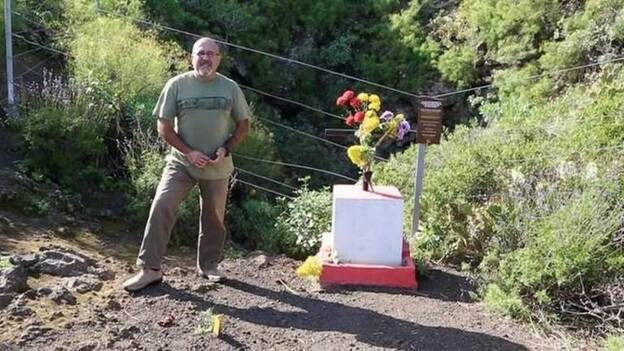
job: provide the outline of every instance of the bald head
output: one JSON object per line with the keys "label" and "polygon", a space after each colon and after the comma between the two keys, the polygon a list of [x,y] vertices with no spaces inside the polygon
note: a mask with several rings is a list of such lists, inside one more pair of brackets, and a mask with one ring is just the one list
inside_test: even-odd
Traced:
{"label": "bald head", "polygon": [[196,41],[193,46],[192,55],[192,62],[194,70],[200,79],[207,80],[213,79],[216,75],[217,69],[220,63],[221,56],[219,46],[215,40],[205,37]]}
{"label": "bald head", "polygon": [[214,40],[212,38],[206,37],[202,37],[195,42],[193,46],[192,53],[195,54],[198,52],[200,47],[207,47],[211,48],[212,51],[220,52],[218,43]]}

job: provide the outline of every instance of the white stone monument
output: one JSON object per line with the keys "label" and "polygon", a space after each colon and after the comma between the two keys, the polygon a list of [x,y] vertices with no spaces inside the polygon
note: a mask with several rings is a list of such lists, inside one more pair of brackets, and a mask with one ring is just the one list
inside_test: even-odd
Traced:
{"label": "white stone monument", "polygon": [[374,186],[373,191],[364,191],[360,185],[334,185],[333,192],[333,208],[331,241],[333,251],[340,263],[353,264],[402,266],[403,230],[403,214],[404,204],[402,196],[396,187],[390,186]]}

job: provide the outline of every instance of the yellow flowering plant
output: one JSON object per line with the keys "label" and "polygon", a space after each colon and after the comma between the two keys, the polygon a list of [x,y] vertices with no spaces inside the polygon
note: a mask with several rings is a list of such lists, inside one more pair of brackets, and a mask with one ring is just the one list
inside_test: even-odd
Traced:
{"label": "yellow flowering plant", "polygon": [[370,175],[371,168],[374,160],[376,148],[384,142],[395,139],[402,140],[410,129],[410,125],[403,114],[395,114],[390,111],[385,111],[379,115],[379,111],[381,111],[381,100],[378,95],[362,92],[356,95],[352,90],[346,90],[336,99],[336,104],[345,108],[345,122],[348,126],[356,128],[355,135],[359,143],[348,148],[347,153],[350,160],[361,169],[365,178],[365,190],[370,179],[367,179]]}

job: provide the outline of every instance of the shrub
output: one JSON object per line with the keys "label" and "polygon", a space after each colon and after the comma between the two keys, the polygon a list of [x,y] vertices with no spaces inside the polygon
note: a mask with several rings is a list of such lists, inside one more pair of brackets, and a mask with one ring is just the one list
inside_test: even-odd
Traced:
{"label": "shrub", "polygon": [[608,336],[605,343],[605,347],[606,351],[619,351],[624,350],[624,336],[620,336],[613,335],[609,336]]}
{"label": "shrub", "polygon": [[280,232],[276,229],[276,219],[282,211],[281,207],[264,200],[250,199],[238,204],[231,204],[227,216],[227,227],[232,239],[250,249],[258,249],[267,251],[271,253],[281,253],[283,245],[283,237]]}
{"label": "shrub", "polygon": [[287,203],[287,209],[278,216],[276,226],[279,231],[283,231],[282,250],[289,255],[296,258],[302,258],[317,253],[321,243],[323,233],[331,230],[332,197],[328,189],[322,189],[317,191],[309,190],[307,186],[307,181],[304,181],[301,189],[297,191],[297,197],[293,200]]}
{"label": "shrub", "polygon": [[73,190],[100,185],[110,173],[107,169],[110,160],[107,156],[107,143],[105,139],[113,119],[110,109],[100,101],[89,86],[79,85],[74,80],[66,81],[59,76],[46,75],[41,89],[36,86],[29,91],[29,95],[23,95],[28,107],[22,111],[23,117],[16,121],[18,127],[23,133],[26,158],[24,164],[25,169],[32,173],[39,174]]}
{"label": "shrub", "polygon": [[118,19],[102,17],[83,24],[76,29],[75,37],[69,45],[73,58],[71,62],[72,71],[78,82],[86,82],[97,81],[103,83],[103,96],[121,112],[125,103],[146,97],[151,98],[158,95],[167,78],[171,64],[169,55],[150,33],[139,30],[131,24]]}

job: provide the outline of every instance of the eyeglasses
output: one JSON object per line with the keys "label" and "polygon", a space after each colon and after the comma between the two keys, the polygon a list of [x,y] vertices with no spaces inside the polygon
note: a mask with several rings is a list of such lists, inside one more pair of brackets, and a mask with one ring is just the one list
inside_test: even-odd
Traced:
{"label": "eyeglasses", "polygon": [[205,51],[201,50],[194,54],[199,57],[204,56],[206,56],[211,59],[215,57],[221,56],[219,52],[207,51]]}

